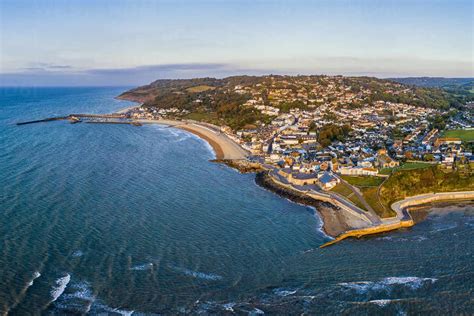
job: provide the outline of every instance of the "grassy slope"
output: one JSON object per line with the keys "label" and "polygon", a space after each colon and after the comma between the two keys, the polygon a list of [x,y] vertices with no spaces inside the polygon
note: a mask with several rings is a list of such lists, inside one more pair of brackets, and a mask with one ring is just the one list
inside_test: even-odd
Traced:
{"label": "grassy slope", "polygon": [[362,193],[364,197],[367,202],[379,216],[383,218],[392,217],[396,215],[396,213],[389,207],[384,206],[381,202],[378,196],[378,187],[363,187],[365,188],[361,188]]}
{"label": "grassy slope", "polygon": [[358,198],[347,185],[342,184],[344,183],[339,183],[331,190],[345,197],[351,201],[353,203],[360,208],[365,210],[364,206]]}

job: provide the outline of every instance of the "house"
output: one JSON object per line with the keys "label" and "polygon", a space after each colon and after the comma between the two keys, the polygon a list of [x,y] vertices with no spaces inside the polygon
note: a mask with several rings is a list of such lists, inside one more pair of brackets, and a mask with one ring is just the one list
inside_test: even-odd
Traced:
{"label": "house", "polygon": [[340,180],[328,172],[325,172],[320,175],[318,180],[321,186],[324,190],[329,190],[336,186],[340,181]]}
{"label": "house", "polygon": [[318,178],[316,173],[306,173],[294,172],[293,173],[291,169],[281,169],[278,173],[287,179],[289,183],[296,185],[301,185],[299,186],[306,185],[315,184],[318,182]]}
{"label": "house", "polygon": [[459,138],[438,138],[435,142],[435,146],[446,145],[455,144],[459,144],[459,146],[462,142],[463,141]]}
{"label": "house", "polygon": [[374,168],[368,167],[339,167],[338,172],[343,175],[347,175],[358,176],[360,175],[365,176],[363,175],[372,176],[377,176],[378,172],[378,170]]}

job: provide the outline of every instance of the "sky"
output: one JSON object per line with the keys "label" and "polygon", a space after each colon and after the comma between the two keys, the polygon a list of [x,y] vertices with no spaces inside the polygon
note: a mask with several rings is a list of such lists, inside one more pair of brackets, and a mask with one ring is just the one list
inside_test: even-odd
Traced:
{"label": "sky", "polygon": [[338,74],[355,76],[366,75],[380,77],[432,76],[453,77],[474,77],[474,1],[470,0],[330,0],[326,1],[214,0],[172,0],[168,1],[134,0],[0,0],[0,85],[19,86],[96,86],[134,86],[165,78],[224,77],[232,75],[291,74]]}

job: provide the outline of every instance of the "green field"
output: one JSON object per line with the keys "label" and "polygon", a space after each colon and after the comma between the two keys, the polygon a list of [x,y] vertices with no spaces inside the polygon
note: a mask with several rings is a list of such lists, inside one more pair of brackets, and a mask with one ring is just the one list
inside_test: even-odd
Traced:
{"label": "green field", "polygon": [[433,164],[421,162],[407,162],[400,166],[401,167],[395,168],[398,170],[409,170],[420,169],[429,168],[433,166]]}
{"label": "green field", "polygon": [[450,130],[446,131],[443,133],[443,137],[456,138],[460,138],[462,141],[467,142],[474,141],[474,129],[468,130],[458,129],[460,130]]}
{"label": "green field", "polygon": [[200,86],[196,86],[188,88],[186,90],[191,93],[197,93],[215,89],[214,87],[205,85],[198,85]]}
{"label": "green field", "polygon": [[379,186],[384,180],[384,178],[372,176],[341,176],[344,180],[351,184],[359,187],[372,186]]}

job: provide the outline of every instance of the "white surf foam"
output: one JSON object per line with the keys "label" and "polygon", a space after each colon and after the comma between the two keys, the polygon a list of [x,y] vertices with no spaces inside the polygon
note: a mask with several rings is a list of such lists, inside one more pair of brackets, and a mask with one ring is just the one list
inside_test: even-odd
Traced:
{"label": "white surf foam", "polygon": [[78,282],[80,283],[71,282],[68,286],[68,293],[61,295],[55,303],[55,307],[60,310],[65,312],[76,313],[88,313],[91,309],[93,303],[95,302],[96,298],[93,294],[88,282]]}
{"label": "white surf foam", "polygon": [[153,265],[153,263],[147,263],[145,264],[137,265],[130,268],[130,270],[138,271],[142,271],[152,269]]}
{"label": "white surf foam", "polygon": [[358,293],[365,293],[369,291],[390,291],[393,286],[399,285],[411,288],[412,289],[417,289],[424,285],[429,283],[433,283],[438,280],[434,278],[404,277],[388,277],[378,281],[374,282],[370,281],[350,282],[346,283],[339,283],[339,285],[349,289],[355,290]]}
{"label": "white surf foam", "polygon": [[63,277],[56,280],[56,284],[51,291],[51,295],[53,298],[51,302],[53,302],[55,301],[62,295],[66,288],[71,278],[69,274],[65,274],[67,275]]}
{"label": "white surf foam", "polygon": [[231,303],[227,303],[222,305],[226,311],[234,312],[234,311],[233,307],[237,304],[232,302]]}
{"label": "white surf foam", "polygon": [[274,289],[273,292],[276,295],[285,297],[287,296],[295,294],[298,291],[296,290],[291,290],[287,289],[277,288],[278,289]]}
{"label": "white surf foam", "polygon": [[83,252],[79,250],[77,250],[73,252],[72,257],[79,257],[83,256]]}
{"label": "white surf foam", "polygon": [[92,310],[91,314],[96,315],[108,315],[116,313],[125,316],[131,316],[136,311],[132,310],[127,310],[119,308],[121,307],[115,308],[113,308],[104,304],[96,302],[93,307]]}
{"label": "white surf foam", "polygon": [[33,276],[29,283],[27,284],[27,288],[33,285],[35,279],[39,278],[42,275],[37,271],[36,270],[33,274]]}
{"label": "white surf foam", "polygon": [[175,270],[189,276],[193,276],[191,277],[207,280],[211,280],[215,281],[223,279],[223,277],[219,275],[211,273],[207,273],[196,271],[190,270],[185,268],[175,267],[171,267]]}
{"label": "white surf foam", "polygon": [[266,314],[263,311],[257,308],[255,308],[248,314],[251,315],[261,315]]}
{"label": "white surf foam", "polygon": [[374,304],[375,304],[381,307],[383,307],[387,305],[393,301],[389,299],[379,299],[377,300],[372,300],[368,302]]}

